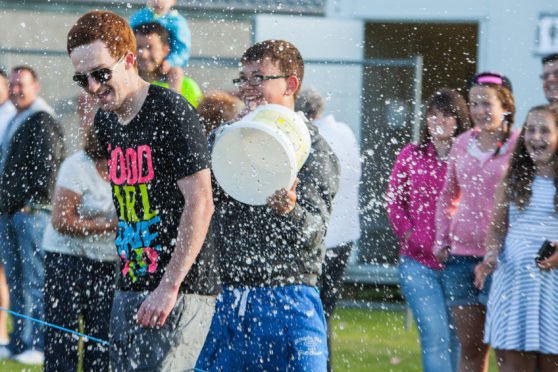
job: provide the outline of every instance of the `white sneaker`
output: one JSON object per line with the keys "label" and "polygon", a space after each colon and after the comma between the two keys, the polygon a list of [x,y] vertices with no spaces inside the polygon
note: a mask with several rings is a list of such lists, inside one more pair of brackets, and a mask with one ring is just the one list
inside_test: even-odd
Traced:
{"label": "white sneaker", "polygon": [[6,359],[11,358],[12,354],[12,352],[5,346],[1,346],[0,349],[0,359]]}
{"label": "white sneaker", "polygon": [[18,362],[23,364],[30,365],[43,364],[44,362],[44,353],[40,351],[36,350],[32,350],[30,349],[14,356],[13,357],[14,360]]}

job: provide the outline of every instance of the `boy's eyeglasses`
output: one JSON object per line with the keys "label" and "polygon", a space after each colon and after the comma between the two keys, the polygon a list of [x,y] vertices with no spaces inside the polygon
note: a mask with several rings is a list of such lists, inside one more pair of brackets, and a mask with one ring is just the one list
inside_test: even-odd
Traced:
{"label": "boy's eyeglasses", "polygon": [[88,81],[89,75],[96,81],[100,84],[106,83],[111,80],[112,76],[112,72],[117,65],[123,60],[126,54],[125,54],[114,64],[108,68],[100,68],[89,72],[83,73],[78,73],[73,75],[73,81],[79,86],[83,88],[88,87]]}
{"label": "boy's eyeglasses", "polygon": [[286,75],[266,75],[268,76],[260,75],[254,75],[249,78],[243,76],[235,79],[233,79],[233,83],[237,86],[247,83],[252,86],[256,86],[261,85],[263,81],[282,78],[287,78],[290,76]]}

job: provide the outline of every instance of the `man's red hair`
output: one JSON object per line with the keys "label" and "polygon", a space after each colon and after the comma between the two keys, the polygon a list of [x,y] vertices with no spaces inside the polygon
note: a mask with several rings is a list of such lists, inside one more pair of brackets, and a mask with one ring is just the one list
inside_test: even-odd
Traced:
{"label": "man's red hair", "polygon": [[116,59],[120,59],[125,53],[129,51],[136,55],[136,41],[132,30],[128,23],[121,17],[114,13],[109,11],[96,10],[87,13],[80,17],[68,33],[67,40],[67,48],[68,54],[72,53],[74,49],[81,46],[90,44],[98,40],[102,41],[107,47],[111,56]]}

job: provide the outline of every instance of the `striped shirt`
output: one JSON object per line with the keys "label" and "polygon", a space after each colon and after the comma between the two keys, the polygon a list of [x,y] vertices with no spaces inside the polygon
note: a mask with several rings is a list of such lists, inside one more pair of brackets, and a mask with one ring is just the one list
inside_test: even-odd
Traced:
{"label": "striped shirt", "polygon": [[493,275],[493,281],[488,302],[484,341],[496,349],[524,351],[534,351],[547,354],[558,354],[558,269],[547,272],[540,271],[536,265],[534,258],[545,240],[558,241],[558,215],[554,211],[554,198],[556,190],[553,179],[535,177],[532,188],[532,194],[529,205],[522,211],[512,202],[509,208],[509,222],[508,231],[497,268]]}

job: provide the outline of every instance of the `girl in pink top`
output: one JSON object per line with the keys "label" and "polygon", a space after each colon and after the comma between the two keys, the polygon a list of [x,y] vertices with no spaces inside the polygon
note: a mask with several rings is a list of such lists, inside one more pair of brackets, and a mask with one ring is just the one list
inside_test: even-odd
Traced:
{"label": "girl in pink top", "polygon": [[495,190],[505,173],[519,133],[511,129],[514,120],[515,106],[510,81],[504,76],[497,73],[482,73],[474,75],[468,85],[469,109],[475,128],[459,136],[455,141],[450,153],[444,186],[438,201],[436,217],[436,242],[434,253],[446,266],[443,277],[446,301],[452,308],[461,347],[459,371],[486,371],[489,347],[482,342],[486,305],[489,287],[488,281],[481,292],[474,285],[474,268],[481,262],[485,251],[484,242],[491,222]]}
{"label": "girl in pink top", "polygon": [[387,213],[394,232],[401,244],[399,273],[402,291],[413,313],[421,339],[423,370],[428,371],[452,371],[457,367],[458,347],[457,334],[448,325],[453,324],[451,313],[446,306],[442,286],[441,270],[443,267],[432,252],[435,238],[435,223],[436,201],[443,186],[447,158],[454,137],[470,127],[465,100],[457,93],[449,89],[440,89],[428,102],[426,112],[426,123],[423,127],[419,144],[410,144],[404,147],[397,159],[392,172],[387,193]]}

